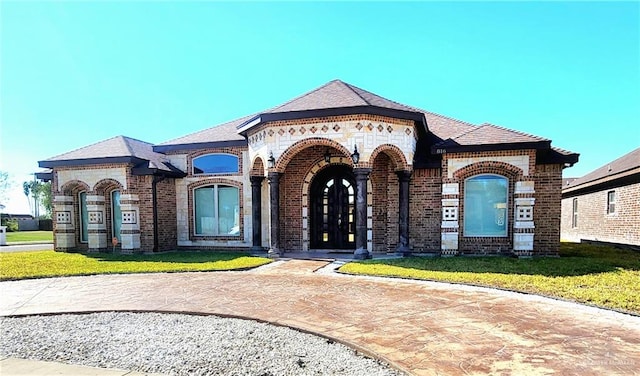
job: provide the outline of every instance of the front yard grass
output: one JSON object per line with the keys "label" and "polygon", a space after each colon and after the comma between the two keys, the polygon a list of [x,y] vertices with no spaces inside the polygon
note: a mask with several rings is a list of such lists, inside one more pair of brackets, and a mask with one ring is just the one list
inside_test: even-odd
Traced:
{"label": "front yard grass", "polygon": [[127,255],[104,253],[91,254],[69,253],[50,251],[35,251],[33,252],[22,252],[0,253],[0,280],[5,280],[82,275],[134,273],[166,272],[207,271],[238,270],[256,267],[271,262],[269,258],[253,257],[245,253],[235,252],[224,253],[220,252],[173,252],[149,255],[138,254],[132,255]]}
{"label": "front yard grass", "polygon": [[46,241],[49,242],[53,242],[53,231],[21,231],[19,232],[7,232],[6,237],[7,243],[20,242],[42,242]]}
{"label": "front yard grass", "polygon": [[341,273],[399,277],[437,281],[469,284],[500,288],[561,298],[578,302],[640,314],[640,252],[618,249],[613,247],[571,243],[561,243],[559,258],[544,258],[522,259],[499,257],[463,257],[441,258],[414,257],[386,260],[371,260],[349,263],[340,268]]}

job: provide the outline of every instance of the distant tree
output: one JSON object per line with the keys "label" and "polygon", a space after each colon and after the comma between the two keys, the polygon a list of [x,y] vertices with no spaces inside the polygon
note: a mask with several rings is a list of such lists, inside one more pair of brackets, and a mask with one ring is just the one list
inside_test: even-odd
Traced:
{"label": "distant tree", "polygon": [[49,219],[51,218],[53,210],[53,202],[52,198],[51,182],[41,183],[39,187],[41,200],[41,204],[45,210],[45,217]]}
{"label": "distant tree", "polygon": [[31,193],[31,182],[23,182],[22,187],[23,185],[23,192],[27,198],[30,209],[30,212],[33,212],[33,208],[30,199],[29,201],[29,197]]}
{"label": "distant tree", "polygon": [[2,209],[4,209],[5,205],[8,201],[8,191],[10,190],[12,183],[9,179],[9,175],[8,172],[2,171],[0,171],[0,205],[2,205]]}
{"label": "distant tree", "polygon": [[50,183],[43,183],[34,179],[33,181],[23,182],[23,192],[28,199],[30,195],[33,200],[33,206],[31,205],[31,201],[29,201],[30,209],[34,212],[34,217],[39,218],[40,214],[39,212],[40,206],[41,201],[39,200],[43,197],[48,200],[45,204],[45,209],[47,210],[47,214],[50,215],[51,213],[51,188]]}

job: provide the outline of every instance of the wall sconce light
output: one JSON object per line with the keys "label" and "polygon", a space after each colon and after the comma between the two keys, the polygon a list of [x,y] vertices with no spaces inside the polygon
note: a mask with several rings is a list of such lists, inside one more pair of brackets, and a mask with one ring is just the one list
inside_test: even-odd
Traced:
{"label": "wall sconce light", "polygon": [[271,151],[269,152],[269,156],[267,160],[268,166],[268,168],[274,168],[275,166],[275,159]]}
{"label": "wall sconce light", "polygon": [[357,145],[354,145],[354,151],[352,155],[351,153],[351,157],[352,159],[354,164],[358,164],[360,155],[357,149]]}
{"label": "wall sconce light", "polygon": [[326,152],[324,154],[324,160],[326,163],[330,163],[331,155],[328,148],[327,150],[326,148]]}

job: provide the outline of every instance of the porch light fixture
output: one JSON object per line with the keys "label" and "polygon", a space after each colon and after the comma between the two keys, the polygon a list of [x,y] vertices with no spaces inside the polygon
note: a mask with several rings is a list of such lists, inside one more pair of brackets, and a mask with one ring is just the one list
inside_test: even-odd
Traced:
{"label": "porch light fixture", "polygon": [[326,149],[325,153],[324,154],[324,160],[326,163],[330,163],[331,155],[329,151],[329,149]]}
{"label": "porch light fixture", "polygon": [[351,157],[352,159],[354,164],[357,164],[359,161],[359,157],[360,157],[359,153],[357,149],[357,145],[354,145],[354,151],[352,155],[351,153]]}
{"label": "porch light fixture", "polygon": [[269,152],[269,156],[267,160],[268,166],[268,168],[274,168],[275,166],[275,159],[271,151]]}

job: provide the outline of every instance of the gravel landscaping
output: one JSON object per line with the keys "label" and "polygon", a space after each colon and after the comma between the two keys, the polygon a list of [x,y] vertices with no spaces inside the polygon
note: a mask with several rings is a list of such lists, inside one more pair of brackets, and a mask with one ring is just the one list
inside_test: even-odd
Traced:
{"label": "gravel landscaping", "polygon": [[175,375],[244,375],[261,376],[294,375],[401,375],[404,374],[376,360],[363,356],[350,348],[327,339],[286,328],[248,320],[177,314],[108,312],[77,315],[34,316],[10,318],[1,318],[0,355],[20,358],[53,361],[90,366]]}

